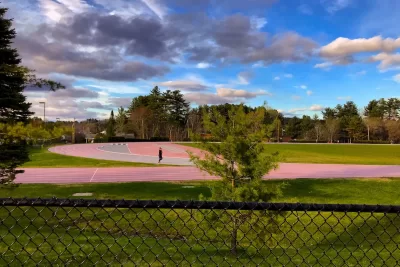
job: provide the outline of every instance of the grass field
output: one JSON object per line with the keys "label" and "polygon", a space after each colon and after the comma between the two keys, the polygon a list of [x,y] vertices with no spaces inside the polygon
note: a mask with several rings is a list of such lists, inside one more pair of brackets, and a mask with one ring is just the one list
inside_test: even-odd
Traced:
{"label": "grass field", "polygon": [[[400,252],[397,245],[400,241],[400,219],[396,214],[390,215],[364,213],[296,212],[288,213],[279,219],[279,231],[267,236],[269,241],[259,243],[262,234],[250,224],[243,224],[238,233],[239,244],[238,256],[232,255],[229,250],[230,234],[230,224],[207,223],[209,211],[157,209],[129,209],[18,207],[0,207],[0,265],[21,266],[52,266],[59,265],[104,266],[112,262],[114,266],[174,266],[178,265],[189,266],[254,266],[260,263],[275,266],[308,266],[318,264],[324,266],[332,265],[339,266],[394,266],[400,258]],[[287,180],[284,196],[275,201],[300,202],[339,203],[400,204],[399,184],[400,180],[394,179],[325,179],[321,180],[307,179]],[[27,197],[68,197],[77,192],[93,192],[95,198],[128,199],[197,199],[200,193],[210,194],[206,183],[129,183],[121,184],[47,185],[24,185],[11,189],[0,189],[0,196]],[[274,184],[282,181],[265,181]],[[190,184],[194,188],[182,188]]]}
{"label": "grass field", "polygon": [[[184,200],[197,200],[200,194],[207,196],[211,193],[208,187],[212,182],[157,183],[155,182],[145,183],[139,182],[137,183],[106,183],[55,185],[51,184],[22,184],[15,188],[0,188],[0,195],[3,197],[33,197],[50,198],[54,196],[61,198],[69,198],[75,193],[92,192],[93,196],[88,198],[109,199],[127,199]],[[392,178],[369,179],[307,179],[283,180],[264,181],[271,184],[282,183],[286,184],[282,197],[275,201],[286,202],[323,203],[364,204],[400,204],[400,179]],[[182,188],[189,185],[194,188]]]}
{"label": "grass field", "polygon": [[[342,144],[265,144],[271,152],[279,151],[282,157],[282,162],[295,163],[315,163],[338,164],[354,164],[377,165],[400,165],[400,145],[368,145],[356,144],[352,145]],[[201,144],[191,143],[180,143],[183,145],[199,148],[201,148]]]}
{"label": "grass field", "polygon": [[161,165],[153,164],[131,162],[125,162],[106,160],[100,160],[88,158],[84,158],[68,156],[63,155],[50,152],[47,148],[30,148],[30,159],[32,160],[26,163],[21,167],[25,168],[36,167],[44,168],[53,167],[53,168],[60,167],[155,167]]}

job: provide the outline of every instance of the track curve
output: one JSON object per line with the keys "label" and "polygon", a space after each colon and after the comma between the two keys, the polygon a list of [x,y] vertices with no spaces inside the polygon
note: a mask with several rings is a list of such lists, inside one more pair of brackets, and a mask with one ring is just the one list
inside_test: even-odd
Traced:
{"label": "track curve", "polygon": [[[108,160],[135,162],[154,163],[158,162],[158,148],[163,146],[164,154],[163,164],[183,165],[179,167],[158,167],[154,168],[148,167],[136,168],[132,167],[128,168],[26,168],[24,173],[17,175],[16,183],[52,183],[57,184],[103,182],[128,182],[151,181],[175,181],[206,180],[219,179],[202,172],[192,166],[186,150],[196,153],[200,153],[200,150],[175,144],[165,143],[133,143],[127,144],[115,143],[113,144],[81,144],[58,146],[48,149],[55,153],[72,156]],[[391,177],[400,177],[400,166],[396,165],[383,166],[373,165],[317,164],[281,163],[278,170],[273,171],[264,177],[266,179],[286,179],[309,178],[368,178]]]}

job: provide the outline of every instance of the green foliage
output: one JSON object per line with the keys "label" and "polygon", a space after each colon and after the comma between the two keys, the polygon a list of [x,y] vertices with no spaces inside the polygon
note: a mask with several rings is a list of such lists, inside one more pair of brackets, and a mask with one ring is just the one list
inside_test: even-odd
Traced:
{"label": "green foliage", "polygon": [[48,134],[42,131],[35,131],[25,128],[22,123],[27,123],[29,117],[33,114],[29,109],[31,104],[27,102],[23,92],[26,87],[46,87],[53,91],[60,88],[64,88],[62,85],[56,82],[38,78],[27,68],[20,65],[21,60],[16,49],[12,48],[13,39],[16,37],[16,33],[12,26],[12,20],[5,18],[7,8],[0,8],[0,107],[0,145],[0,183],[4,183],[8,184],[12,183],[18,173],[22,172],[15,169],[29,160],[26,141],[29,133],[33,139],[39,136]]}
{"label": "green foliage", "polygon": [[[222,140],[220,144],[210,143],[203,140],[203,146],[208,152],[203,155],[190,154],[191,161],[200,169],[212,175],[222,177],[221,181],[214,184],[211,189],[212,195],[210,200],[227,201],[268,201],[280,195],[280,187],[271,188],[262,182],[262,177],[271,170],[278,167],[278,153],[269,154],[263,141],[267,136],[267,127],[264,122],[266,108],[262,107],[246,113],[243,105],[231,107],[227,114],[223,114],[216,108],[212,108],[203,115],[203,123],[205,130],[215,138]],[[277,221],[278,213],[250,211],[243,212],[231,211],[217,211],[209,217],[214,226],[223,228],[230,233],[231,241],[231,252],[236,255],[237,245],[243,233],[260,235],[267,240],[271,240],[270,235],[275,234],[277,229],[273,229],[274,223],[264,224],[269,221]]]}
{"label": "green foliage", "polygon": [[116,122],[114,117],[114,113],[112,109],[110,116],[110,117],[107,123],[106,134],[107,137],[114,137],[116,134]]}
{"label": "green foliage", "polygon": [[391,120],[394,119],[399,119],[400,107],[400,99],[396,98],[392,98],[386,99],[382,98],[378,100],[371,100],[368,104],[364,109],[364,115],[370,117],[385,119],[384,118]]}
{"label": "green foliage", "polygon": [[126,112],[123,107],[121,107],[118,109],[118,113],[115,120],[115,124],[116,132],[120,133],[124,133],[126,132],[127,116]]}
{"label": "green foliage", "polygon": [[131,113],[131,122],[133,127],[127,126],[132,128],[136,135],[142,137],[142,139],[154,137],[167,137],[170,139],[179,140],[183,140],[183,133],[188,120],[189,103],[184,98],[182,94],[179,90],[172,91],[168,90],[162,93],[156,85],[152,90],[148,96],[140,96],[133,99],[129,110]]}
{"label": "green foliage", "polygon": [[22,123],[18,123],[17,125],[0,124],[0,184],[12,184],[15,179],[17,174],[24,172],[16,169],[16,168],[29,160],[28,152],[26,144],[24,137],[26,134],[26,130]]}
{"label": "green foliage", "polygon": [[295,116],[291,119],[289,121],[286,126],[286,135],[294,139],[296,139],[300,137],[302,133],[303,123],[299,118]]}

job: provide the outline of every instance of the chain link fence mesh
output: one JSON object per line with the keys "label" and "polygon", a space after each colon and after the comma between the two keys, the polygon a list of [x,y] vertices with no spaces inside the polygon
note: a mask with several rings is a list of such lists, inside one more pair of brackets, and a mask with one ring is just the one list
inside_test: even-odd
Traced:
{"label": "chain link fence mesh", "polygon": [[394,206],[291,204],[277,203],[257,203],[178,201],[135,201],[39,199],[0,199],[0,266],[181,266],[385,266],[399,266],[400,254],[399,245],[400,207]]}

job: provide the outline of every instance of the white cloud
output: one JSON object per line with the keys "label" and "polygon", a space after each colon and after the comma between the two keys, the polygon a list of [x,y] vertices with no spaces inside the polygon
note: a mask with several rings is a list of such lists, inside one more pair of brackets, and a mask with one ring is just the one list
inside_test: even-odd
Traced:
{"label": "white cloud", "polygon": [[307,86],[305,85],[301,85],[299,86],[295,86],[295,88],[306,89],[307,89]]}
{"label": "white cloud", "polygon": [[393,80],[398,83],[400,83],[400,74],[396,74],[398,75],[393,76]]}
{"label": "white cloud", "polygon": [[309,109],[311,111],[321,111],[325,108],[321,105],[317,105],[316,104],[312,105]]}
{"label": "white cloud", "polygon": [[128,94],[139,94],[144,92],[138,88],[134,86],[130,86],[123,83],[114,82],[98,81],[97,82],[86,86],[93,88],[100,89],[109,93]]}
{"label": "white cloud", "polygon": [[165,16],[167,12],[167,8],[162,4],[161,5],[161,1],[155,0],[141,0],[142,2],[146,4],[151,11],[153,11],[161,20]]}
{"label": "white cloud", "polygon": [[267,23],[267,22],[266,18],[253,16],[250,20],[252,28],[255,30],[259,30],[263,28]]}
{"label": "white cloud", "polygon": [[310,96],[314,93],[310,90],[307,90],[306,94],[309,96]]}
{"label": "white cloud", "polygon": [[184,95],[185,99],[192,103],[200,105],[208,104],[215,105],[213,104],[235,103],[244,102],[248,99],[254,98],[258,96],[267,95],[271,95],[270,93],[264,90],[260,90],[252,92],[244,90],[233,89],[229,88],[217,88],[216,93],[188,93]]}
{"label": "white cloud", "polygon": [[255,92],[251,92],[244,90],[240,90],[228,88],[217,88],[217,95],[222,97],[237,98],[254,98],[261,95],[269,95],[271,94],[264,90],[260,90]]}
{"label": "white cloud", "polygon": [[313,104],[313,105],[309,107],[297,108],[291,109],[287,112],[292,113],[293,113],[309,111],[321,111],[325,108],[321,105]]}
{"label": "white cloud", "polygon": [[89,8],[90,10],[90,5],[84,0],[58,0],[56,1],[62,4],[70,10],[75,13],[81,13],[87,11]]}
{"label": "white cloud", "polygon": [[251,66],[254,68],[259,68],[264,67],[264,66],[262,62],[258,62],[254,64]]}
{"label": "white cloud", "polygon": [[43,106],[39,105],[39,102],[46,102],[46,120],[56,120],[56,118],[60,118],[62,120],[71,120],[74,118],[78,120],[84,120],[88,118],[102,118],[109,113],[110,110],[117,107],[115,101],[106,93],[95,92],[85,88],[80,88],[73,87],[62,90],[59,90],[55,92],[33,91],[24,92],[29,102],[32,103],[31,111],[35,113],[34,116],[43,116]]}
{"label": "white cloud", "polygon": [[39,5],[42,10],[42,12],[50,21],[57,22],[63,17],[63,15],[70,13],[68,8],[61,4],[53,1],[51,0],[39,0]]}
{"label": "white cloud", "polygon": [[57,22],[66,17],[73,15],[73,14],[87,12],[91,7],[86,1],[82,0],[60,0],[56,1],[50,0],[39,0],[39,5],[43,13],[49,20],[53,22]]}
{"label": "white cloud", "polygon": [[358,53],[365,52],[373,52],[378,51],[391,52],[399,48],[400,48],[400,38],[395,39],[389,38],[384,39],[380,36],[376,36],[368,39],[364,38],[355,39],[351,39],[340,37],[328,44],[324,46],[320,49],[320,55],[324,57],[332,58],[339,57],[343,57]]}
{"label": "white cloud", "polygon": [[293,100],[297,101],[301,99],[301,96],[296,95],[292,95],[291,99],[292,97],[292,101]]}
{"label": "white cloud", "polygon": [[288,112],[291,113],[303,112],[308,110],[308,108],[304,107],[306,108],[294,108],[289,110]]}
{"label": "white cloud", "polygon": [[203,91],[207,89],[207,86],[205,85],[200,81],[195,80],[191,80],[187,79],[189,80],[179,80],[167,81],[159,83],[158,84],[158,85],[172,89],[176,90],[187,91]]}
{"label": "white cloud", "polygon": [[314,68],[318,68],[328,70],[332,67],[333,63],[331,62],[322,62],[324,63],[319,63],[314,65]]}
{"label": "white cloud", "polygon": [[249,84],[251,79],[253,78],[254,74],[251,72],[247,72],[247,71],[245,72],[241,72],[237,75],[238,81],[239,84],[243,85],[247,85]]}
{"label": "white cloud", "polygon": [[196,67],[200,69],[205,69],[211,67],[211,64],[205,62],[201,62],[197,64]]}
{"label": "white cloud", "polygon": [[282,76],[278,76],[274,77],[274,80],[280,80],[281,78],[285,78],[290,79],[294,77],[292,74],[288,73],[284,74]]}
{"label": "white cloud", "polygon": [[380,60],[380,63],[378,67],[381,70],[387,70],[394,67],[394,68],[399,67],[400,67],[400,54],[398,53],[392,54],[384,53],[380,53],[376,55],[371,57],[370,57],[368,61],[373,62],[379,62]]}

